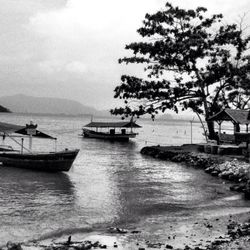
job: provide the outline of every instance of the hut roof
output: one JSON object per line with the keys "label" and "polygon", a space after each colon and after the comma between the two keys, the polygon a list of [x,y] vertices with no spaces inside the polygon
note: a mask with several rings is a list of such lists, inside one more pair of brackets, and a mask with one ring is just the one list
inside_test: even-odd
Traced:
{"label": "hut roof", "polygon": [[115,128],[121,127],[126,128],[134,127],[132,128],[138,128],[142,127],[140,126],[134,122],[129,121],[126,121],[122,122],[91,122],[88,124],[84,126],[87,127],[101,127],[106,128],[110,127]]}
{"label": "hut roof", "polygon": [[213,116],[208,119],[208,120],[213,121],[231,121],[240,124],[250,124],[250,111],[248,110],[239,110],[229,109],[225,109],[223,110],[222,110]]}

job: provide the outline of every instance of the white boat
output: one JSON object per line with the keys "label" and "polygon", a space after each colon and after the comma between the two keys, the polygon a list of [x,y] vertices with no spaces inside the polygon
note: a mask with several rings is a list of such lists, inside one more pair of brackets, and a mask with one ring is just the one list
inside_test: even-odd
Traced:
{"label": "white boat", "polygon": [[135,138],[138,133],[133,132],[133,128],[140,128],[141,126],[132,121],[125,121],[123,122],[91,122],[88,124],[84,126],[82,134],[84,137],[101,139],[113,141],[127,141],[131,138]]}

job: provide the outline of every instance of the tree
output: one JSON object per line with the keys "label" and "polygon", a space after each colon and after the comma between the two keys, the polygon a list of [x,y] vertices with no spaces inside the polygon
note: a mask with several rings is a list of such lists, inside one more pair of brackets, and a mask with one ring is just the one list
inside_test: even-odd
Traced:
{"label": "tree", "polygon": [[190,109],[198,115],[204,115],[211,139],[215,136],[213,124],[207,119],[222,108],[235,106],[239,108],[245,108],[249,102],[249,90],[250,82],[248,74],[250,67],[250,61],[246,54],[250,37],[244,37],[242,26],[235,24],[222,24],[222,14],[207,16],[207,8],[199,7],[195,10],[187,10],[172,6],[167,2],[164,9],[154,14],[146,14],[143,25],[138,31],[142,38],[142,42],[136,42],[126,45],[125,49],[132,51],[134,55],[119,59],[119,63],[134,64],[142,64],[146,73],[144,78],[128,75],[122,75],[120,85],[115,88],[115,98],[123,99],[125,106],[111,110],[111,114],[126,116],[139,116],[150,113],[152,119],[160,112],[164,112],[168,109],[176,111]]}

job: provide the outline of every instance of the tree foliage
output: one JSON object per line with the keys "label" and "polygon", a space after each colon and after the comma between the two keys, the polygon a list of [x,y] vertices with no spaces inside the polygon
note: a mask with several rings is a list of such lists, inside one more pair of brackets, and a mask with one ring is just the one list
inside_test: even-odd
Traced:
{"label": "tree foliage", "polygon": [[208,17],[206,8],[200,7],[194,10],[187,10],[172,6],[167,2],[164,9],[154,14],[146,14],[142,27],[137,30],[142,38],[142,42],[136,42],[126,45],[125,49],[133,52],[132,56],[119,59],[119,63],[132,64],[142,64],[146,73],[144,78],[128,75],[122,75],[120,85],[115,88],[115,98],[124,99],[125,106],[111,110],[112,114],[127,116],[131,115],[140,116],[147,113],[154,118],[157,113],[170,109],[176,111],[190,109],[197,113],[204,115],[206,119],[224,107],[246,108],[249,101],[249,90],[250,82],[248,73],[250,68],[250,60],[246,53],[248,48],[250,37],[244,37],[241,26],[236,24],[222,24],[222,14],[216,14]]}

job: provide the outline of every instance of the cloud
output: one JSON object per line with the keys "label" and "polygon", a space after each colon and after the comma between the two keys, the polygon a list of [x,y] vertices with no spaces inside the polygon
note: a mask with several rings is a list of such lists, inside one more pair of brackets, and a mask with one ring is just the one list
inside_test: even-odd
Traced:
{"label": "cloud", "polygon": [[87,72],[87,66],[83,63],[78,61],[74,61],[72,62],[71,62],[67,64],[66,63],[65,69],[69,72],[82,74]]}
{"label": "cloud", "polygon": [[[2,90],[1,95],[24,92],[30,95],[44,96],[53,94],[61,97],[73,99],[102,108],[104,103],[113,104],[113,89],[119,82],[121,73],[139,74],[141,68],[136,65],[124,66],[117,63],[118,59],[126,55],[125,45],[140,39],[136,31],[142,24],[144,17],[147,12],[153,13],[163,8],[166,2],[165,0],[55,0],[14,0],[10,1],[0,0],[1,7],[0,12],[1,16],[0,25],[1,32],[0,39],[1,46],[0,57],[0,86]],[[195,8],[199,6],[206,6],[212,14],[222,12],[227,20],[235,20],[241,14],[250,10],[249,0],[242,0],[237,2],[230,0],[172,0],[173,5],[179,5],[185,8]],[[69,82],[72,86],[68,91]]]}
{"label": "cloud", "polygon": [[83,62],[77,61],[73,61],[69,62],[57,60],[49,60],[45,61],[41,61],[37,63],[38,67],[41,71],[46,73],[49,74],[58,73],[62,73],[66,71],[70,73],[78,74],[82,74],[87,72],[87,67]]}

